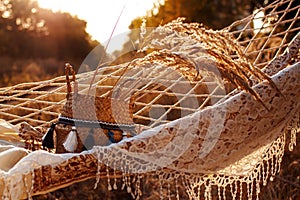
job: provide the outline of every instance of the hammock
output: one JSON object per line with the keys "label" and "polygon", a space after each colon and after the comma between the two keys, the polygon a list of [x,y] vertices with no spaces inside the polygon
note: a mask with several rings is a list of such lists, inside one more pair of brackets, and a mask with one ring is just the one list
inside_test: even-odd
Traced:
{"label": "hammock", "polygon": [[[300,73],[299,50],[300,46],[299,21],[300,5],[290,7],[294,1],[281,0],[259,10],[266,14],[262,17],[256,13],[220,31],[205,31],[194,24],[186,24],[178,20],[157,29],[153,33],[169,34],[168,25],[172,30],[172,34],[157,39],[155,34],[147,46],[160,49],[127,64],[102,67],[97,74],[94,93],[98,96],[107,97],[113,89],[113,96],[130,101],[131,96],[135,96],[135,107],[133,117],[138,135],[107,146],[95,146],[90,150],[79,153],[56,154],[41,150],[41,139],[47,128],[56,121],[64,104],[67,91],[64,77],[58,77],[51,80],[33,83],[25,83],[0,89],[0,117],[11,124],[21,124],[22,133],[21,137],[26,140],[26,148],[36,151],[26,152],[16,149],[25,156],[5,171],[0,171],[0,193],[4,199],[12,199],[29,198],[34,195],[43,194],[96,176],[97,184],[102,177],[108,180],[108,190],[117,189],[116,179],[120,178],[134,198],[138,199],[142,197],[141,185],[142,179],[151,176],[156,177],[162,187],[168,187],[166,197],[180,199],[178,188],[182,182],[190,199],[211,199],[215,188],[220,199],[225,199],[227,189],[234,200],[245,195],[252,199],[259,196],[261,181],[264,185],[278,173],[286,143],[291,151],[296,146],[296,136],[300,129],[300,95]],[[244,70],[253,70],[249,66],[261,68],[263,72],[271,77],[252,76],[250,82],[254,83],[251,88],[244,80],[228,77],[229,82],[222,81],[221,76],[227,75],[224,66],[224,72],[216,73],[210,68],[213,61],[222,66],[230,62],[238,69],[237,63],[244,67]],[[77,74],[78,90],[83,93],[87,93],[93,72]],[[202,37],[210,39],[202,47],[194,43]],[[259,19],[264,24],[255,30],[250,24]],[[198,63],[206,63],[203,70],[193,70]],[[222,40],[222,37],[234,36],[236,40]],[[224,52],[207,51],[212,47]],[[287,20],[284,16],[292,14],[296,16]],[[232,83],[242,88],[237,90]],[[171,190],[176,192],[172,197]],[[175,41],[170,46],[169,41]],[[250,60],[248,64],[244,57]],[[163,33],[160,28],[167,31]],[[285,139],[290,135],[290,140]]]}

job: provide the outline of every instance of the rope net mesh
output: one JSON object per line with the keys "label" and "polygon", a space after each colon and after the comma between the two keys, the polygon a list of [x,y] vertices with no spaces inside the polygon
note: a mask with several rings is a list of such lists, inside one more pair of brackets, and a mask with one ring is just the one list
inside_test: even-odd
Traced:
{"label": "rope net mesh", "polygon": [[[298,32],[300,28],[299,23],[299,5],[294,1],[287,0],[276,2],[266,7],[259,9],[256,13],[242,20],[236,22],[225,29],[234,35],[241,45],[245,47],[243,51],[246,55],[256,67],[262,68],[268,64],[271,60],[282,54],[291,40]],[[153,127],[158,124],[164,123],[169,121],[166,117],[171,110],[180,110],[185,111],[190,114],[209,105],[213,105],[226,95],[214,81],[206,77],[193,82],[182,77],[174,76],[173,80],[166,79],[166,75],[171,71],[160,69],[160,76],[154,75],[148,77],[142,76],[147,83],[146,87],[159,82],[170,86],[161,90],[158,85],[148,89],[142,88],[135,89],[133,93],[143,91],[143,95],[138,98],[136,103],[140,109],[134,113],[134,118],[143,120],[151,123],[149,127]],[[17,124],[21,122],[27,122],[34,126],[49,126],[58,116],[60,109],[65,102],[66,88],[65,77],[58,77],[51,80],[32,83],[24,83],[9,87],[0,89],[0,117],[13,124]],[[131,81],[136,77],[137,79],[141,78],[140,73],[123,75],[124,64],[120,66],[110,66],[101,68],[96,79],[100,87],[98,91],[102,90],[101,95],[105,96],[105,93],[112,89],[116,81],[122,74],[122,79]],[[142,112],[150,108],[163,108],[165,111],[158,119],[142,115]],[[90,81],[91,73],[77,75],[80,85],[80,90],[84,91],[88,88]],[[189,98],[196,98],[201,100],[196,108],[185,107],[179,103]],[[176,96],[178,99],[174,105],[161,105],[158,100],[164,96]],[[172,92],[172,87],[176,87],[180,84],[188,84],[192,85],[190,89],[187,93],[176,93]],[[153,97],[152,101],[145,102],[139,101],[150,92]],[[209,91],[196,93],[202,85],[210,86]],[[254,28],[252,23],[260,23],[261,26]]]}
{"label": "rope net mesh", "polygon": [[[142,88],[134,89],[133,94],[143,90],[143,95],[136,99],[139,109],[134,114],[134,118],[151,122],[149,127],[170,121],[165,117],[173,110],[180,110],[184,111],[188,114],[192,113],[209,105],[213,105],[226,95],[215,82],[207,76],[199,80],[194,81],[187,80],[183,77],[175,76],[170,80],[166,78],[170,70],[164,70],[160,69],[159,76],[156,74],[141,77],[148,83]],[[278,57],[285,49],[291,40],[298,32],[300,28],[299,23],[300,19],[299,12],[300,5],[297,5],[295,1],[283,1],[275,2],[267,7],[259,9],[256,13],[242,20],[236,22],[225,29],[234,35],[241,45],[245,47],[243,51],[256,67],[264,68],[272,59]],[[34,126],[49,126],[58,116],[60,109],[65,102],[66,88],[65,77],[58,77],[51,80],[32,83],[24,83],[13,86],[0,89],[0,117],[13,124],[17,124],[24,121],[29,123]],[[119,66],[110,66],[101,68],[96,78],[98,87],[97,91],[101,91],[102,96],[108,95],[108,91],[112,89],[115,83],[121,76],[124,81],[135,79],[139,81],[141,70],[135,74],[123,74],[124,65]],[[85,91],[87,90],[92,72],[88,73],[76,75],[80,83],[80,90]],[[166,111],[157,119],[141,114],[150,107],[153,108],[161,108]],[[179,103],[190,98],[202,99],[197,107],[184,106]],[[171,105],[162,105],[157,101],[165,96],[167,99],[175,96],[179,99]],[[181,85],[187,84],[191,85],[190,91],[174,93],[172,88]],[[153,97],[146,102],[141,101],[146,95],[151,93]],[[204,85],[210,87],[208,91],[194,92],[199,90]],[[154,86],[158,81],[162,85],[170,85],[162,90],[159,85]],[[256,21],[262,25],[255,29],[252,24]],[[264,13],[263,17],[260,12]],[[176,71],[171,72],[176,74]]]}
{"label": "rope net mesh", "polygon": [[257,9],[255,13],[239,21],[234,22],[233,24],[226,28],[230,32],[234,34],[237,40],[239,40],[240,44],[245,47],[244,52],[251,60],[255,66],[262,68],[267,64],[274,58],[278,57],[279,55],[283,53],[288,44],[294,36],[298,33],[300,28],[299,23],[300,16],[299,15],[299,9],[300,5],[295,1],[275,1],[271,4],[263,8]]}
{"label": "rope net mesh", "polygon": [[[181,35],[181,40],[166,51],[162,40],[158,54],[149,54],[132,62],[118,65],[101,67],[97,74],[91,92],[89,88],[94,71],[77,74],[78,88],[80,94],[91,94],[97,96],[119,98],[127,102],[134,101],[133,121],[152,136],[153,141],[162,141],[168,139],[160,129],[163,124],[170,124],[164,128],[170,132],[172,125],[179,131],[183,129],[192,131],[186,133],[185,139],[194,138],[193,127],[194,116],[202,116],[199,112],[208,106],[208,111],[203,116],[211,116],[215,111],[222,113],[221,104],[236,94],[240,94],[241,103],[237,114],[231,113],[233,117],[241,112],[244,101],[250,103],[250,99],[243,96],[240,91],[249,88],[246,84],[238,88],[242,82],[232,81],[238,84],[234,85],[229,81],[221,81],[221,76],[204,70],[199,74],[197,62],[201,62],[190,58],[206,57],[209,50],[193,45],[199,38],[195,37],[191,45],[185,35]],[[285,131],[291,133],[290,150],[294,147],[296,134],[299,130],[299,105],[294,104],[295,108],[291,109],[290,116],[286,116],[287,124],[282,126],[274,127],[275,134],[264,126],[259,127],[262,131],[267,130],[271,133],[259,139],[264,142],[250,144],[252,151],[243,151],[243,153],[228,151],[232,159],[217,159],[213,156],[222,155],[224,149],[215,147],[215,153],[211,153],[210,147],[203,149],[201,154],[186,169],[181,158],[171,152],[168,156],[153,162],[146,157],[136,157],[131,153],[117,160],[112,160],[106,156],[108,152],[115,157],[128,148],[123,145],[106,149],[101,147],[93,149],[94,154],[98,161],[97,176],[99,180],[103,164],[111,167],[114,173],[121,170],[124,175],[123,180],[129,191],[137,198],[141,195],[138,186],[135,192],[131,191],[131,181],[125,175],[137,173],[130,168],[118,169],[118,164],[126,163],[130,166],[139,165],[138,161],[143,160],[147,165],[147,171],[156,171],[160,183],[171,181],[176,182],[175,186],[178,200],[179,179],[183,184],[190,199],[210,199],[213,187],[218,186],[218,199],[225,199],[226,187],[230,187],[230,193],[233,198],[237,198],[237,193],[242,197],[243,188],[246,184],[246,195],[250,198],[260,193],[259,186],[261,180],[265,184],[270,177],[278,172],[286,141]],[[230,52],[230,56],[234,63],[239,62],[247,66],[247,62],[260,69],[271,77],[281,70],[287,81],[297,76],[299,69],[299,52],[300,6],[296,0],[280,0],[258,10],[253,14],[216,33],[233,35],[237,42],[220,48],[226,52]],[[64,76],[45,81],[19,84],[11,87],[0,88],[0,117],[13,124],[28,123],[34,127],[48,127],[57,120],[62,107],[66,102],[67,89]],[[210,43],[217,47],[222,46],[218,37],[211,31]],[[280,86],[280,76],[273,79],[278,82],[280,90],[289,94],[289,90],[296,89],[292,86],[286,87]],[[189,149],[182,144],[178,144],[177,150],[200,149],[192,141]],[[259,77],[251,76],[253,84],[260,82]],[[283,71],[288,66],[294,66],[293,72]],[[155,37],[148,46],[155,47],[157,41]],[[178,158],[178,162],[169,164],[168,159]],[[214,141],[209,145],[199,139],[203,146],[214,146]],[[190,120],[186,125],[178,124],[177,118],[183,122]],[[238,60],[238,54],[243,54],[246,60]],[[106,167],[106,175],[108,179],[112,172]],[[246,135],[248,130],[239,129],[241,135]],[[229,149],[231,144],[225,142],[220,144]],[[135,185],[140,178],[139,173],[135,178]],[[144,142],[151,143],[151,139],[146,137]],[[183,157],[190,153],[192,158],[193,151],[185,153]],[[258,94],[250,90],[246,90],[253,95]],[[170,23],[182,24],[181,20]],[[222,59],[219,63],[217,58],[213,60],[222,65]],[[209,69],[210,63],[206,63],[205,68]],[[257,109],[258,113],[265,112],[261,109]],[[153,134],[162,132],[163,136]],[[170,56],[170,51],[177,53]],[[260,93],[257,100],[264,95]],[[235,51],[230,48],[241,48]],[[44,191],[46,186],[40,186]],[[167,194],[171,195],[169,187]],[[197,49],[197,54],[192,50]],[[266,123],[261,118],[261,123]],[[255,133],[256,129],[250,129]],[[236,142],[242,144],[242,140]],[[257,85],[258,91],[261,87]],[[39,184],[43,185],[42,180]]]}

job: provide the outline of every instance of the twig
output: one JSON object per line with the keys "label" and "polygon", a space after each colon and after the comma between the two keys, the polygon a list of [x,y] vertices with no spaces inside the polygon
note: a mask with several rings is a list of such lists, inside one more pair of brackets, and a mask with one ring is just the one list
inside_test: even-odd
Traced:
{"label": "twig", "polygon": [[281,177],[282,176],[279,176],[277,175],[272,177],[276,178],[281,181],[289,184],[295,187],[300,189],[300,185],[296,183]]}
{"label": "twig", "polygon": [[88,93],[89,94],[94,81],[97,73],[98,73],[99,68],[102,66],[101,64],[104,59],[107,49],[111,41],[112,37],[114,33],[118,23],[125,8],[126,4],[125,3],[120,13],[116,22],[109,38],[108,42],[105,47],[104,52],[105,52],[102,56],[99,62],[94,74],[93,75],[92,79],[89,86]]}

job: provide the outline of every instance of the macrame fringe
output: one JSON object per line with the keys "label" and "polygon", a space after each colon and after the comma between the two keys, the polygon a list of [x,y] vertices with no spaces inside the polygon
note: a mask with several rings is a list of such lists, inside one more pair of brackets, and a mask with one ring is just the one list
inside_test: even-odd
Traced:
{"label": "macrame fringe", "polygon": [[[130,178],[128,175],[128,169],[123,169],[122,181],[123,180],[122,190],[126,185],[128,193],[131,193],[136,199],[140,199],[142,195],[141,186],[142,179],[149,177],[157,179],[160,185],[160,193],[162,200],[166,197],[170,199],[181,199],[179,192],[179,182],[183,185],[190,200],[191,199],[203,199],[207,200],[214,199],[212,194],[217,194],[218,199],[259,199],[261,185],[266,186],[268,181],[272,181],[275,179],[275,175],[280,172],[282,159],[286,144],[292,150],[296,144],[296,134],[300,132],[300,113],[298,113],[291,121],[282,135],[278,139],[271,143],[264,153],[264,155],[253,170],[249,174],[241,176],[237,175],[227,175],[220,173],[207,175],[199,174],[189,174],[177,172],[171,172],[157,171],[153,173],[145,175],[137,174]],[[102,157],[105,154],[96,148],[94,149],[99,161],[106,163],[110,168],[113,164],[108,160],[107,156]],[[116,184],[112,187],[110,173],[107,169],[108,189],[111,190],[117,188]],[[100,170],[97,172],[95,188],[100,178]],[[286,135],[291,134],[290,141],[286,141]],[[113,167],[114,172],[121,169]]]}
{"label": "macrame fringe", "polygon": [[292,118],[288,124],[286,128],[286,132],[289,133],[290,133],[290,142],[288,147],[289,149],[289,151],[293,151],[293,150],[296,145],[297,134],[300,132],[300,109],[298,113],[297,111],[296,113]]}

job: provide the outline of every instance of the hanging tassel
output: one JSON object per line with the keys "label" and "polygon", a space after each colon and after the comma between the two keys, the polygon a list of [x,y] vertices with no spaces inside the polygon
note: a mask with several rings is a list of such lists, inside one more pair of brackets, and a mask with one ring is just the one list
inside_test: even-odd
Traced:
{"label": "hanging tassel", "polygon": [[74,152],[76,149],[78,144],[77,135],[77,131],[75,126],[73,126],[70,132],[67,137],[66,141],[63,144],[64,148],[68,151],[70,152]]}
{"label": "hanging tassel", "polygon": [[109,130],[108,133],[108,137],[110,141],[110,142],[114,143],[118,142],[114,139],[114,132],[113,132]]}
{"label": "hanging tassel", "polygon": [[110,142],[115,143],[116,143],[122,140],[123,136],[123,132],[118,130],[109,130],[108,133],[108,137],[110,141]]}
{"label": "hanging tassel", "polygon": [[54,147],[54,140],[53,136],[56,124],[54,123],[52,123],[46,134],[42,137],[42,146],[45,147],[50,148],[48,149],[53,149]]}
{"label": "hanging tassel", "polygon": [[92,149],[93,147],[94,145],[95,147],[94,134],[94,130],[95,129],[91,128],[87,137],[84,143],[84,147],[88,150]]}

